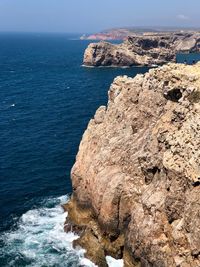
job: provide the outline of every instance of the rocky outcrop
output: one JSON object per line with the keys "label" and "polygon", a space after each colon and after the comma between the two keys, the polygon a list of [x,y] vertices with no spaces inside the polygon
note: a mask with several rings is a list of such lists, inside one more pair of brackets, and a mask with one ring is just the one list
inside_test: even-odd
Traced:
{"label": "rocky outcrop", "polygon": [[137,75],[134,79],[126,76],[116,78],[110,88],[108,105],[100,107],[90,122],[81,142],[75,164],[72,169],[73,197],[66,207],[69,213],[66,225],[79,232],[81,237],[76,243],[86,248],[88,257],[101,267],[107,267],[104,256],[108,254],[118,258],[124,258],[125,266],[130,267],[136,266],[147,267],[200,267],[200,261],[200,64],[189,66],[181,64],[170,64],[151,70],[144,75]]}
{"label": "rocky outcrop", "polygon": [[124,43],[116,45],[107,42],[91,43],[86,50],[84,56],[83,64],[86,66],[116,66],[121,67],[125,66],[142,65],[150,66],[154,64],[162,64],[168,62],[175,62],[177,52],[195,52],[200,50],[200,33],[183,33],[185,34],[177,33],[164,34],[138,35],[129,37]]}

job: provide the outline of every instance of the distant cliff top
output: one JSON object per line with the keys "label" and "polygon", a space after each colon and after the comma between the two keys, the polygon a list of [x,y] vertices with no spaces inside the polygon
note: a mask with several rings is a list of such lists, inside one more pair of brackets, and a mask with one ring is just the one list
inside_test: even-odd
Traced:
{"label": "distant cliff top", "polygon": [[200,32],[200,29],[190,28],[183,28],[153,27],[123,27],[121,28],[116,28],[104,30],[105,31],[90,34],[86,34],[82,35],[80,39],[83,40],[123,40],[127,39],[128,36],[138,35],[155,34],[160,34],[171,33]]}

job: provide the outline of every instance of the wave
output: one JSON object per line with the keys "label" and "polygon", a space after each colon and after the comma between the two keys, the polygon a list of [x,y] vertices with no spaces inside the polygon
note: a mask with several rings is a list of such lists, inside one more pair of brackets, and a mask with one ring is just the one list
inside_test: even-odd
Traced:
{"label": "wave", "polygon": [[83,266],[94,267],[95,265],[88,260],[84,258],[84,250],[76,250],[72,248],[72,241],[78,238],[74,233],[65,233],[63,228],[67,213],[64,213],[61,204],[67,201],[68,197],[64,196],[63,197],[48,199],[44,201],[42,208],[30,210],[22,215],[15,230],[4,233],[0,239],[2,246],[0,257],[0,266],[10,266],[15,267],[19,266],[44,267],[72,267]]}
{"label": "wave", "polygon": [[[73,249],[72,244],[73,241],[79,237],[73,233],[65,233],[63,228],[67,213],[63,211],[61,204],[66,203],[68,199],[67,195],[57,198],[50,198],[43,201],[42,208],[32,209],[22,215],[15,230],[4,233],[0,238],[1,249],[0,250],[0,266],[13,267],[23,266],[38,267],[75,267],[79,266],[92,267],[96,267],[93,263],[84,257],[85,250],[81,249]],[[107,260],[110,267],[117,266],[122,267],[121,261],[117,261],[107,256]]]}

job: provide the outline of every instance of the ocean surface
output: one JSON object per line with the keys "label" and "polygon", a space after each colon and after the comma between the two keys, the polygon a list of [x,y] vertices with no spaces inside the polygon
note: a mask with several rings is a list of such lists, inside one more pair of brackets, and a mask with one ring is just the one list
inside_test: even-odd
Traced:
{"label": "ocean surface", "polygon": [[[66,215],[59,204],[66,202],[71,192],[70,170],[74,162],[80,140],[89,120],[99,106],[107,104],[107,92],[112,81],[118,75],[125,75],[134,76],[138,73],[147,72],[147,68],[136,67],[127,69],[107,68],[85,68],[81,66],[84,51],[89,42],[76,40],[76,35],[52,34],[11,34],[1,33],[0,38],[0,266],[67,267],[74,267],[82,265],[91,266],[94,265],[85,259],[83,250],[73,250],[71,241],[77,238],[73,233],[64,234],[63,227]],[[193,60],[200,60],[200,56],[195,54],[177,56],[178,62],[184,62],[186,58],[190,64]],[[114,260],[108,259],[111,267]]]}

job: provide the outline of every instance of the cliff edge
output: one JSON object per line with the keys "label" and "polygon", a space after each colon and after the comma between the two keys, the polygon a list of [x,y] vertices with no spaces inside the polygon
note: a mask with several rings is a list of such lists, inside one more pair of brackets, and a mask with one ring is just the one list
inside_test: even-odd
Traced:
{"label": "cliff edge", "polygon": [[115,66],[120,67],[127,66],[127,67],[139,65],[144,66],[150,66],[156,64],[160,65],[169,62],[176,62],[176,54],[179,52],[200,52],[200,33],[171,33],[155,34],[151,34],[139,35],[131,36],[121,44],[114,44],[106,42],[91,43],[85,51],[84,55],[83,64],[86,66]]}
{"label": "cliff edge", "polygon": [[81,245],[87,249],[86,255],[101,267],[107,266],[104,255],[109,255],[119,258],[123,258],[125,267],[139,266],[144,267],[200,267],[200,261],[200,63],[192,66],[171,63],[162,67],[151,70],[144,75],[137,75],[134,79],[126,76],[116,78],[110,88],[108,105],[100,107],[90,122],[81,142],[75,164],[72,169],[73,196],[71,200],[65,207],[69,213],[65,226],[66,230],[72,229],[81,235],[74,245]]}

